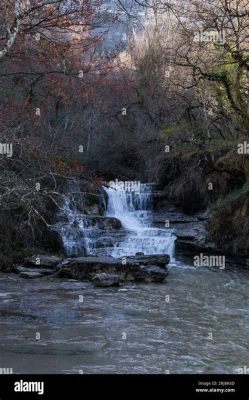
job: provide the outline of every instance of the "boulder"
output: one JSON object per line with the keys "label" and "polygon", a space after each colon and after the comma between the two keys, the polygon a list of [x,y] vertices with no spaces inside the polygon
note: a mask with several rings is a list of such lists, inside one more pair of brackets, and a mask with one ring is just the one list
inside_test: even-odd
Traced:
{"label": "boulder", "polygon": [[175,242],[175,251],[177,256],[191,258],[191,259],[196,255],[200,253],[209,254],[213,254],[214,252],[218,254],[218,250],[215,247],[213,243],[207,241],[207,233],[206,229],[207,227],[205,222],[199,222],[197,223],[191,223],[186,227],[180,224],[175,230],[174,228],[174,233],[177,238]]}
{"label": "boulder", "polygon": [[92,280],[93,284],[97,287],[111,287],[120,286],[124,281],[119,274],[111,274],[101,273],[95,275]]}

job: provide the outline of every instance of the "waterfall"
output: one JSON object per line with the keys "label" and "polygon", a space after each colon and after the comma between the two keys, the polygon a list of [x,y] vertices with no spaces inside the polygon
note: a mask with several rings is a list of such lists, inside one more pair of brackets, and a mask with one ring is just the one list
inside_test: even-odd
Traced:
{"label": "waterfall", "polygon": [[145,255],[160,254],[169,254],[172,260],[174,257],[174,244],[175,238],[171,229],[159,229],[152,226],[152,213],[151,209],[152,203],[152,187],[148,184],[142,184],[139,193],[129,192],[119,188],[104,188],[108,196],[107,209],[107,215],[113,217],[118,218],[121,222],[123,226],[127,231],[126,237],[121,241],[115,244],[114,248],[110,249],[110,254],[114,257],[119,257],[131,255],[134,255],[139,252],[143,252]]}
{"label": "waterfall", "polygon": [[58,222],[52,228],[59,233],[63,244],[66,255],[72,257],[81,255],[94,254],[95,242],[98,232],[97,227],[92,224],[87,215],[80,213],[75,207],[73,203],[69,198],[65,196],[61,209],[58,214],[57,217]]}
{"label": "waterfall", "polygon": [[[173,260],[174,252],[174,245],[175,237],[170,229],[161,229],[153,227],[152,220],[153,213],[152,208],[153,192],[152,185],[146,184],[142,184],[138,193],[126,191],[122,189],[116,189],[103,187],[107,197],[107,206],[105,216],[95,215],[87,215],[79,212],[76,207],[73,196],[70,194],[64,196],[64,200],[60,210],[57,215],[57,222],[53,227],[60,235],[66,255],[71,257],[83,255],[95,255],[102,256],[106,255],[119,258],[123,256],[134,255],[140,251],[146,255],[161,254],[168,254]],[[121,222],[123,229],[119,230],[111,229],[104,222],[114,218],[118,219]]]}
{"label": "waterfall", "polygon": [[148,211],[152,201],[152,194],[151,189],[149,185],[141,185],[141,190],[139,193],[124,191],[126,190],[120,189],[104,188],[108,196],[107,211],[107,215],[113,217],[118,218],[121,222],[124,228],[131,230],[141,229],[143,226],[148,225],[151,218],[151,212]]}

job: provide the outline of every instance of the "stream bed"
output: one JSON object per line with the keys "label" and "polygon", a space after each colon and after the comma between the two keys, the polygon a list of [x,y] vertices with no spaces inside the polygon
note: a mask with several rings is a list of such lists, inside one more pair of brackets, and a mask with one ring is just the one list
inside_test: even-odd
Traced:
{"label": "stream bed", "polygon": [[69,280],[43,278],[38,280],[26,280],[14,274],[0,274],[0,368],[13,368],[14,373],[164,373],[236,373],[239,369],[249,365],[249,309],[248,305],[249,271],[223,271],[211,268],[195,268],[181,265],[177,263],[171,267],[167,280],[162,284],[127,286],[123,288],[98,289],[92,288],[91,284]]}

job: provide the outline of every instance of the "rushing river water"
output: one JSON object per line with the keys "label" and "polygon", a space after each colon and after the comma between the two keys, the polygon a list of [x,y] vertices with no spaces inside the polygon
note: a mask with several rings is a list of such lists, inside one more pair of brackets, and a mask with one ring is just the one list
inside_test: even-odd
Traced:
{"label": "rushing river water", "polygon": [[[13,368],[13,373],[212,373],[236,373],[239,369],[249,365],[249,297],[249,271],[208,268],[196,268],[184,264],[173,258],[169,268],[169,274],[164,284],[128,285],[121,288],[96,289],[90,283],[44,277],[36,280],[26,280],[14,274],[0,274],[0,368]],[[150,224],[149,212],[145,203],[146,189],[143,198],[135,202],[128,196],[124,197],[124,193],[109,194],[108,215],[117,216],[117,207],[119,207],[119,218],[128,231],[127,236],[113,247],[106,250],[117,256],[146,250],[155,254],[159,251],[173,252],[174,237],[171,232],[154,228]],[[118,196],[123,200],[117,201]]]}
{"label": "rushing river water", "polygon": [[[25,280],[14,275],[0,274],[1,318],[0,341],[0,367],[12,367],[15,373],[80,373],[82,369],[84,373],[164,373],[168,371],[172,373],[236,373],[238,369],[249,363],[249,338],[248,334],[249,320],[248,296],[249,290],[249,273],[239,271],[233,272],[202,268],[197,269],[177,266],[172,268],[166,282],[159,285],[140,285],[118,289],[93,289],[90,284],[63,280],[50,281],[46,278],[34,281]],[[41,335],[40,340],[36,340],[37,332]]]}

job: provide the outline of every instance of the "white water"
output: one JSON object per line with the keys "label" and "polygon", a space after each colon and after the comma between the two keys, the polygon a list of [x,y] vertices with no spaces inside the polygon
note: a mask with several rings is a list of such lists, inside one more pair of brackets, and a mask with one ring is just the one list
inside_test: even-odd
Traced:
{"label": "white water", "polygon": [[[124,256],[134,255],[139,252],[143,252],[145,255],[162,254],[168,254],[174,261],[174,243],[175,237],[170,229],[159,229],[152,226],[152,186],[148,184],[142,184],[139,193],[125,191],[121,189],[104,188],[107,195],[107,204],[106,217],[114,217],[121,221],[123,230],[117,231],[108,231],[99,228],[97,218],[95,222],[94,217],[83,214],[76,210],[74,203],[69,197],[65,196],[64,202],[58,216],[58,222],[54,225],[54,229],[58,231],[61,237],[65,251],[68,256],[78,256],[83,254],[90,255],[110,255],[118,258]],[[110,245],[103,245],[107,241]]]}
{"label": "white water", "polygon": [[58,215],[59,222],[53,228],[58,231],[61,237],[64,247],[65,251],[68,256],[77,256],[85,253],[88,254],[93,254],[95,245],[94,247],[95,240],[98,234],[96,226],[92,226],[89,222],[86,215],[79,213],[75,208],[71,202],[66,196],[61,210]]}
{"label": "white water", "polygon": [[142,252],[146,255],[153,254],[167,254],[170,256],[171,260],[174,259],[174,244],[175,238],[170,229],[159,229],[151,226],[151,219],[152,211],[150,211],[152,200],[152,190],[151,186],[147,184],[143,184],[139,193],[129,192],[120,189],[104,188],[108,196],[107,215],[113,217],[118,218],[121,222],[123,226],[128,232],[124,240],[115,244],[115,247],[109,253],[114,257],[119,257],[131,255],[134,255],[138,252]]}

